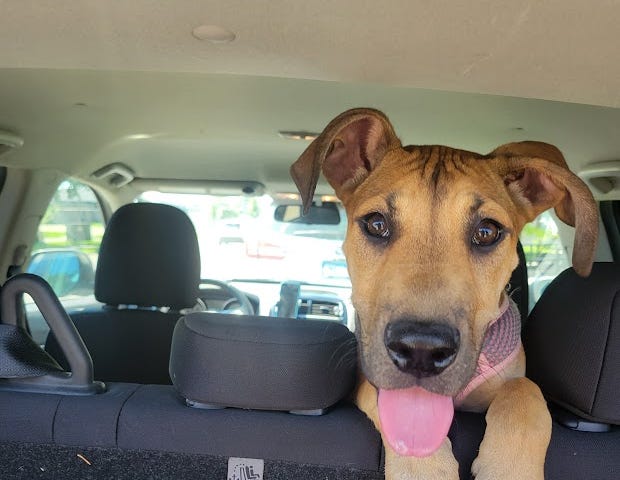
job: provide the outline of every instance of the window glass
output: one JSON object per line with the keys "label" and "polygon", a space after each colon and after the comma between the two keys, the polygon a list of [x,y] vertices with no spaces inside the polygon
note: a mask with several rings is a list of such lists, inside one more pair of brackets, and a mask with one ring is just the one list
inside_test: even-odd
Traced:
{"label": "window glass", "polygon": [[534,222],[526,224],[520,236],[526,259],[529,289],[529,309],[531,310],[547,286],[557,275],[570,266],[566,250],[561,241],[556,222],[548,210],[537,217]]}
{"label": "window glass", "polygon": [[[62,182],[53,197],[39,225],[37,236],[26,271],[40,276],[47,280],[65,307],[69,310],[96,303],[94,296],[94,274],[100,245],[104,230],[104,219],[98,199],[90,187],[73,179],[69,179]],[[44,343],[48,328],[28,296],[25,300],[27,317],[33,336],[38,343]]]}

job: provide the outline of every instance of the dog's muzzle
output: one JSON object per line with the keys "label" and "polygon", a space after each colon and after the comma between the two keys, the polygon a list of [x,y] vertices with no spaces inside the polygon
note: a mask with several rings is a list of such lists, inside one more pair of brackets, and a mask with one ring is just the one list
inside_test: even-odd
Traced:
{"label": "dog's muzzle", "polygon": [[460,335],[457,329],[443,323],[412,320],[398,320],[385,326],[384,341],[389,357],[399,370],[419,378],[431,377],[438,375],[454,362],[460,346]]}

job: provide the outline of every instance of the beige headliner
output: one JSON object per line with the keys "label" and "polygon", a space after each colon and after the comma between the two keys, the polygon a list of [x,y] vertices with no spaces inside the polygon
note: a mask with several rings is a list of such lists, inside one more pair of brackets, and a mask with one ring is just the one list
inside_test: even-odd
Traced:
{"label": "beige headliner", "polygon": [[[85,177],[103,165],[123,161],[140,176],[174,178],[257,179],[275,190],[291,189],[286,169],[306,145],[277,137],[277,130],[320,130],[332,116],[351,106],[373,106],[387,112],[405,143],[442,143],[485,152],[504,142],[528,138],[558,144],[575,170],[590,162],[620,159],[620,65],[618,47],[620,36],[620,2],[568,0],[523,2],[502,0],[484,2],[422,1],[189,1],[154,2],[149,0],[117,1],[24,0],[0,3],[0,127],[17,132],[26,140],[23,148],[1,158],[1,163],[32,168],[51,167]],[[190,30],[201,23],[221,24],[234,30],[239,38],[230,45],[215,45],[194,40]],[[556,100],[573,104],[511,98],[506,96]],[[129,135],[150,134],[148,139],[129,139]]]}

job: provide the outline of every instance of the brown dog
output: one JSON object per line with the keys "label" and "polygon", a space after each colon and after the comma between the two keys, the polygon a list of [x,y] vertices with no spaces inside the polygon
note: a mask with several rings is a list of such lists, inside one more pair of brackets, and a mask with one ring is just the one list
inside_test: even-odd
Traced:
{"label": "brown dog", "polygon": [[525,223],[552,206],[562,221],[576,227],[573,266],[580,275],[589,275],[597,241],[598,212],[589,189],[569,170],[560,151],[551,145],[533,141],[503,145],[486,156],[442,146],[402,146],[385,114],[371,109],[354,109],[337,116],[291,167],[291,173],[299,189],[305,209],[310,206],[321,169],[345,207],[349,219],[344,247],[353,288],[352,299],[357,313],[356,327],[363,377],[356,394],[357,405],[369,416],[381,433],[386,450],[386,479],[458,479],[458,469],[447,435],[455,406],[470,411],[487,411],[485,436],[471,471],[479,479],[543,479],[545,456],[551,433],[551,419],[539,388],[524,377],[525,359],[519,336],[519,320],[504,288],[518,262],[516,251],[518,236]]}

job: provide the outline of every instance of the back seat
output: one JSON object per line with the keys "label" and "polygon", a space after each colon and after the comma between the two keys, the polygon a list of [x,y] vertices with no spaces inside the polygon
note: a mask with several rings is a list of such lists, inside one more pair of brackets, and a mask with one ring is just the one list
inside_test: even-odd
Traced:
{"label": "back seat", "polygon": [[[108,383],[103,392],[96,394],[41,382],[33,387],[25,377],[0,381],[0,454],[0,478],[34,478],[44,471],[64,478],[79,477],[86,472],[97,478],[170,478],[172,465],[195,476],[217,478],[213,472],[228,471],[229,457],[261,459],[270,478],[381,478],[381,438],[366,416],[344,398],[351,392],[356,380],[355,341],[353,334],[340,324],[315,321],[195,313],[183,318],[176,326],[170,372],[176,386]],[[24,292],[45,282],[39,278],[28,276]],[[112,464],[112,457],[118,457],[127,470],[119,473]],[[92,360],[82,357],[79,362],[91,365],[85,383],[92,383]],[[7,347],[6,356],[24,357],[23,352]],[[60,340],[57,321],[49,325]],[[70,364],[80,352],[66,353]],[[22,329],[21,325],[4,325],[5,329]]]}
{"label": "back seat", "polygon": [[[264,459],[273,472],[280,472],[283,478],[303,465],[331,473],[326,478],[343,478],[341,470],[366,471],[370,478],[379,478],[381,451],[379,436],[364,415],[352,405],[342,404],[335,407],[326,415],[315,417],[294,415],[282,412],[234,409],[210,410],[190,408],[172,387],[160,385],[110,384],[106,393],[90,396],[71,396],[0,391],[0,458],[0,464],[5,465],[13,452],[18,448],[27,459],[28,453],[23,444],[49,445],[49,452],[41,457],[41,449],[36,450],[36,462],[21,462],[27,466],[42,466],[48,470],[56,468],[56,474],[67,468],[80,470],[83,466],[75,454],[85,451],[91,452],[91,463],[98,469],[93,459],[123,449],[127,455],[137,457],[130,476],[138,477],[158,468],[157,463],[141,464],[144,451],[175,453],[192,456],[196,469],[205,473],[230,457],[244,457]],[[72,447],[73,455],[67,458],[57,457],[59,446]],[[2,469],[3,475],[12,472]],[[24,472],[24,478],[31,478]]]}
{"label": "back seat", "polygon": [[620,345],[620,268],[617,263],[597,262],[593,266],[590,276],[586,278],[579,277],[572,268],[565,270],[548,286],[532,311],[524,330],[523,342],[527,358],[527,375],[539,385],[548,402],[554,423],[553,435],[546,462],[546,475],[550,478],[574,478],[605,479],[620,478]]}
{"label": "back seat", "polygon": [[[16,378],[9,389],[0,381],[0,478],[233,478],[236,468],[254,464],[249,459],[263,460],[265,479],[383,479],[381,438],[366,416],[343,397],[350,391],[350,375],[355,375],[354,363],[332,364],[337,373],[330,378],[327,367],[340,349],[351,352],[350,336],[335,324],[324,324],[320,347],[313,346],[311,338],[322,330],[304,321],[255,317],[239,318],[202,313],[185,316],[175,330],[170,372],[176,386],[109,383],[103,393],[77,396],[74,392],[36,393],[15,390]],[[606,418],[605,433],[583,432],[556,416],[546,466],[546,479],[594,478],[615,480],[620,469],[620,431],[616,425],[618,417]],[[484,415],[457,412],[450,434],[463,479],[467,478],[485,429]],[[529,319],[524,342],[533,355],[529,374],[554,358],[538,358],[534,349],[539,335],[549,335],[542,323],[558,321],[558,306],[539,310],[560,300],[566,302],[563,276],[546,291],[541,306]],[[620,323],[614,301],[620,289],[620,281],[601,298],[586,321],[606,325],[604,358],[617,359],[620,343],[617,333]],[[617,363],[615,373],[598,376],[594,397],[617,384]],[[562,311],[564,326],[570,330],[572,312],[582,323],[585,317],[574,306]],[[310,404],[297,402],[305,397],[303,386],[306,382],[319,393]],[[600,268],[610,275],[608,267],[595,267],[592,281],[609,283],[609,277],[597,280]],[[543,378],[542,389],[552,400],[559,400]],[[619,413],[616,396],[603,410]],[[313,360],[305,370],[301,368],[303,358]],[[597,424],[596,410],[585,412]],[[273,322],[291,322],[291,330]],[[263,363],[272,355],[280,361]],[[592,348],[601,349],[599,336]],[[306,415],[290,414],[288,410],[300,411]],[[602,370],[615,367],[613,361]]]}

